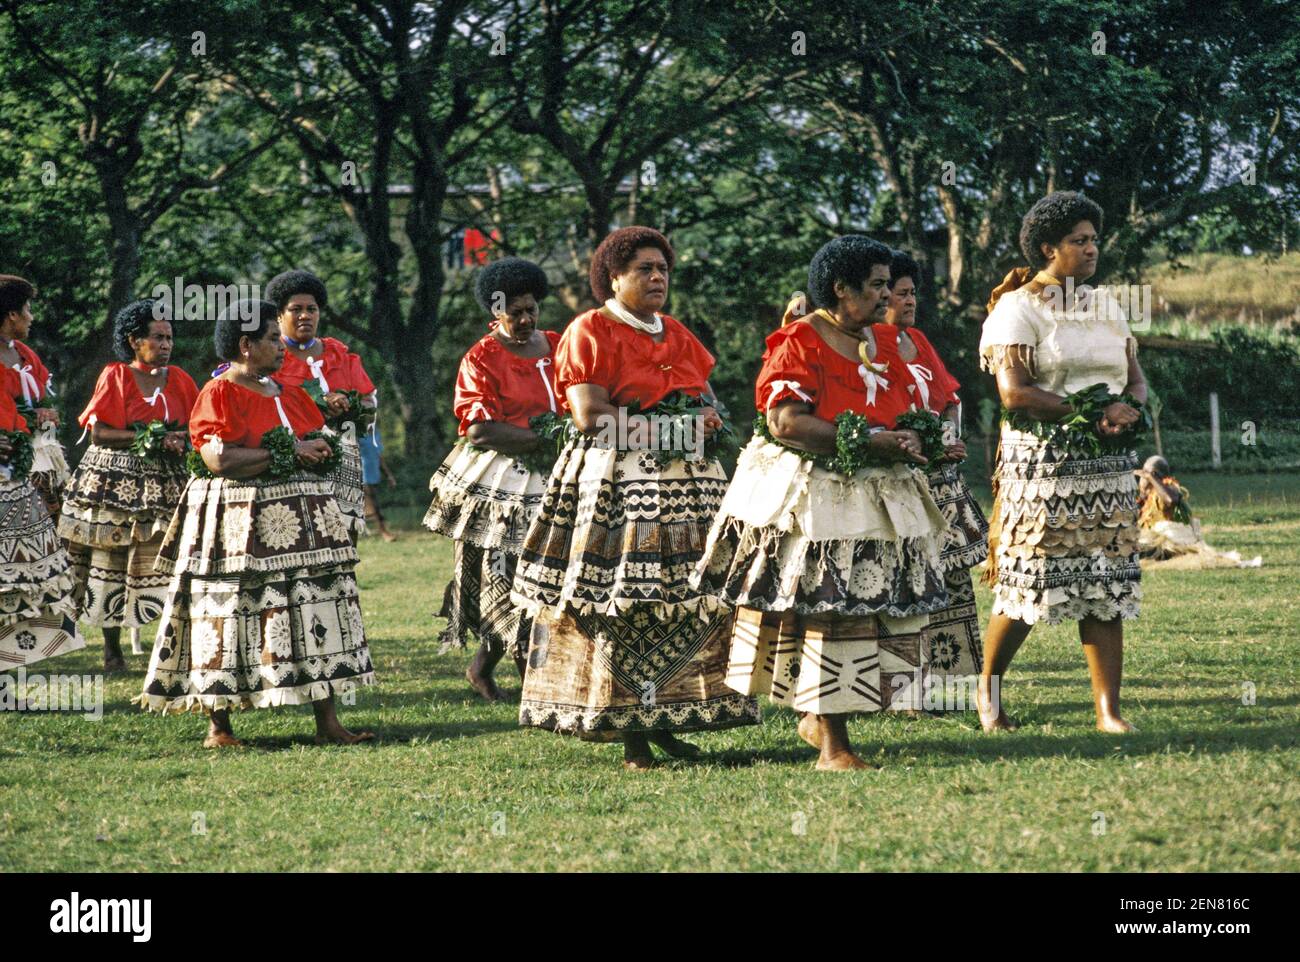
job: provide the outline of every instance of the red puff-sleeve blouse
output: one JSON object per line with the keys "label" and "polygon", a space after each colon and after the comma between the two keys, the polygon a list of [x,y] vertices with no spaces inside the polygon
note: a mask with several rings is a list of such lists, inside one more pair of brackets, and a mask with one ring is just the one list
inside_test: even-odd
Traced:
{"label": "red puff-sleeve blouse", "polygon": [[279,398],[267,397],[224,378],[213,378],[199,392],[190,414],[189,426],[192,445],[199,450],[214,436],[226,443],[247,447],[259,447],[264,433],[282,425],[279,408],[283,411],[295,436],[299,437],[324,425],[324,419],[317,405],[299,386],[283,385]]}
{"label": "red puff-sleeve blouse", "polygon": [[[756,410],[764,413],[781,400],[796,399],[812,404],[814,416],[832,422],[842,411],[854,411],[865,415],[873,426],[893,428],[896,418],[910,407],[906,385],[898,374],[900,367],[895,334],[889,337],[876,329],[880,327],[897,332],[891,325],[873,325],[877,345],[876,366],[887,368],[879,373],[838,353],[823,340],[809,319],[800,319],[769,334],[755,393]],[[874,382],[874,398],[870,391]]]}
{"label": "red puff-sleeve blouse", "polygon": [[130,425],[158,420],[170,424],[186,425],[199,391],[192,378],[180,367],[168,366],[166,384],[151,404],[150,398],[142,395],[129,365],[121,362],[114,362],[105,367],[98,378],[94,392],[87,406],[78,418],[78,423],[84,428],[94,421],[116,429],[127,429]]}
{"label": "red puff-sleeve blouse", "polygon": [[16,372],[8,368],[2,368],[0,372],[0,430],[13,432],[14,431],[30,434],[30,429],[25,420],[18,412],[13,393],[16,388],[21,395],[21,390]]}
{"label": "red puff-sleeve blouse", "polygon": [[617,320],[601,309],[594,309],[575,318],[564,331],[556,351],[557,381],[564,407],[568,408],[565,393],[570,386],[589,383],[606,388],[613,404],[620,406],[635,404],[642,410],[649,409],[677,390],[696,397],[703,393],[716,360],[686,327],[669,315],[662,315],[665,336],[663,342],[656,344],[649,335]]}
{"label": "red puff-sleeve blouse", "polygon": [[[324,337],[321,341],[324,352],[318,360],[321,365],[320,369],[331,392],[355,390],[363,397],[375,391],[375,386],[365,371],[360,356],[351,352],[346,344],[334,338]],[[272,377],[281,384],[299,387],[306,381],[316,378],[307,362],[286,351],[282,366]]]}
{"label": "red puff-sleeve blouse", "polygon": [[50,393],[51,376],[49,371],[35,351],[22,341],[14,340],[12,345],[21,358],[20,364],[14,370],[16,376],[11,380],[5,379],[6,390],[10,392],[15,401],[21,399],[37,407]]}
{"label": "red puff-sleeve blouse", "polygon": [[539,358],[522,358],[512,353],[490,332],[472,346],[461,361],[456,382],[453,411],[459,419],[459,435],[465,435],[470,425],[482,421],[504,422],[527,429],[531,417],[550,411],[558,411],[561,396],[556,384],[555,349],[561,338],[557,331],[543,331],[549,343],[549,354]]}
{"label": "red puff-sleeve blouse", "polygon": [[[958,403],[959,382],[950,374],[932,344],[924,334],[914,327],[906,329],[917,350],[917,356],[910,362],[903,361],[900,354],[898,369],[908,385],[909,395],[918,408],[923,407],[936,414],[941,414],[949,406]],[[890,328],[887,324],[872,327]]]}

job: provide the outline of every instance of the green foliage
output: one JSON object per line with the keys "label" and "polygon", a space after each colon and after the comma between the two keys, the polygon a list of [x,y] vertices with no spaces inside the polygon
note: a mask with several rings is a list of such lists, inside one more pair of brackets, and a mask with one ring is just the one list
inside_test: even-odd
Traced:
{"label": "green foliage", "polygon": [[133,425],[135,436],[129,449],[132,453],[149,461],[160,462],[166,459],[185,458],[191,449],[187,439],[186,452],[178,456],[164,449],[163,443],[168,433],[184,430],[180,423],[160,421],[155,419],[146,424],[140,423]]}
{"label": "green foliage", "polygon": [[7,462],[10,469],[10,479],[16,481],[20,481],[28,477],[33,463],[34,455],[31,435],[22,431],[5,431],[0,433],[9,440],[11,448],[11,454]]}
{"label": "green foliage", "polygon": [[[1002,409],[1002,419],[1014,429],[1031,434],[1058,447],[1090,457],[1099,457],[1106,453],[1121,453],[1135,448],[1142,439],[1143,432],[1151,427],[1151,417],[1145,406],[1127,394],[1112,394],[1105,383],[1100,382],[1065,396],[1065,402],[1071,409],[1071,413],[1054,422],[1039,420],[1021,412]],[[1136,423],[1117,435],[1102,434],[1099,430],[1099,423],[1107,407],[1117,401],[1138,409],[1140,417]]]}
{"label": "green foliage", "polygon": [[806,451],[786,445],[771,434],[765,415],[756,415],[754,422],[754,433],[769,442],[778,444],[795,453],[801,458],[825,470],[851,477],[859,471],[871,467],[881,466],[892,462],[878,454],[871,446],[872,427],[865,416],[856,412],[847,411],[839,413],[834,421],[837,429],[835,454]]}
{"label": "green foliage", "polygon": [[917,409],[905,412],[898,417],[895,424],[895,430],[913,430],[920,436],[922,447],[922,455],[927,458],[926,473],[938,470],[943,466],[943,459],[946,453],[943,424],[940,418],[928,410]]}

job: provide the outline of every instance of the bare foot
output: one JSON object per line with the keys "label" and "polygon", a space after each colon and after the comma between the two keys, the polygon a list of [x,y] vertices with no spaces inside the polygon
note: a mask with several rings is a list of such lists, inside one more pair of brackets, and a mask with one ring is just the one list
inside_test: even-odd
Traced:
{"label": "bare foot", "polygon": [[465,677],[471,686],[481,697],[490,702],[495,702],[503,700],[504,696],[491,677],[485,678],[474,675],[472,666],[465,671]]}
{"label": "bare foot", "polygon": [[990,704],[986,686],[982,679],[977,687],[976,697],[979,720],[984,732],[989,733],[997,731],[1015,731],[1018,726],[1009,719],[999,703],[995,712]]}
{"label": "bare foot", "polygon": [[390,543],[394,542],[398,540],[398,536],[394,533],[386,529],[381,530],[381,535],[384,541]]}
{"label": "bare foot", "polygon": [[841,771],[863,769],[869,769],[873,767],[850,751],[845,751],[826,757],[819,757],[815,766],[816,770],[829,771]]}
{"label": "bare foot", "polygon": [[631,771],[644,771],[654,768],[657,764],[653,757],[647,756],[625,756],[623,763],[625,769]]}
{"label": "bare foot", "polygon": [[698,758],[701,754],[701,749],[697,746],[679,739],[668,732],[647,733],[646,740],[651,744],[656,745],[673,758],[687,758],[691,759]]}
{"label": "bare foot", "polygon": [[799,737],[812,747],[820,752],[821,746],[821,727],[817,718],[811,711],[801,714],[797,728]]}
{"label": "bare foot", "polygon": [[1096,726],[1099,731],[1114,734],[1123,734],[1137,731],[1135,727],[1117,715],[1098,717]]}
{"label": "bare foot", "polygon": [[203,743],[203,748],[212,748],[243,747],[243,742],[237,739],[232,733],[223,731],[216,731],[208,734]]}
{"label": "bare foot", "polygon": [[328,745],[332,744],[343,745],[351,745],[375,740],[375,736],[373,732],[366,731],[354,733],[340,727],[324,732],[318,732],[315,738],[315,745]]}
{"label": "bare foot", "polygon": [[112,674],[128,671],[128,665],[124,656],[120,654],[116,655],[110,655],[106,654],[104,661],[104,670],[106,674]]}

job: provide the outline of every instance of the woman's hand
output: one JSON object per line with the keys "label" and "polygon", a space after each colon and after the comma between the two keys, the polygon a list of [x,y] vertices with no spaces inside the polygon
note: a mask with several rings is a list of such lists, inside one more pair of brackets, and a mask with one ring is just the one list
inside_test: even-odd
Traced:
{"label": "woman's hand", "polygon": [[298,461],[304,465],[311,465],[319,463],[328,458],[332,452],[330,445],[324,439],[317,438],[309,440],[299,441],[295,443],[295,451]]}
{"label": "woman's hand", "polygon": [[967,453],[967,449],[963,441],[957,440],[952,443],[945,445],[945,453],[944,460],[952,462],[960,462],[966,459]]}
{"label": "woman's hand", "polygon": [[1139,412],[1127,404],[1118,401],[1109,405],[1105,410],[1101,419],[1098,423],[1098,431],[1104,435],[1117,435],[1125,431],[1139,420],[1140,416]]}
{"label": "woman's hand", "polygon": [[335,417],[344,413],[350,408],[350,402],[346,395],[340,392],[330,392],[324,396],[324,399],[329,417]]}
{"label": "woman's hand", "polygon": [[0,462],[8,464],[13,452],[13,446],[10,438],[5,435],[0,435]]}
{"label": "woman's hand", "polygon": [[180,431],[167,432],[162,443],[163,450],[169,453],[179,455],[184,454],[186,450],[187,438],[187,433]]}
{"label": "woman's hand", "polygon": [[871,436],[871,447],[892,460],[925,464],[929,461],[923,456],[921,440],[917,432],[910,430],[886,431],[877,432]]}
{"label": "woman's hand", "polygon": [[56,409],[47,407],[45,408],[39,408],[35,410],[37,426],[41,426],[47,423],[52,423],[57,427],[59,423],[59,416]]}
{"label": "woman's hand", "polygon": [[703,418],[702,424],[705,438],[709,438],[715,435],[723,427],[723,422],[720,416],[714,407],[710,406],[705,406],[699,410],[698,416]]}

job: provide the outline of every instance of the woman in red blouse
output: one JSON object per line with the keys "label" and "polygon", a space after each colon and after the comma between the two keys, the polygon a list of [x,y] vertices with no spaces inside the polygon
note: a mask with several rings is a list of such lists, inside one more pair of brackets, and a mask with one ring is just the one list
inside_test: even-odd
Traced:
{"label": "woman in red blouse", "polygon": [[[217,322],[214,338],[217,354],[231,364],[201,390],[189,417],[189,437],[211,477],[197,476],[190,480],[161,545],[156,568],[172,576],[140,703],[146,709],[162,711],[204,710],[211,719],[205,747],[236,746],[228,709],[313,703],[319,743],[352,744],[373,738],[372,733],[349,733],[336,717],[332,696],[373,682],[373,669],[364,631],[354,573],[357,554],[330,480],[307,470],[329,458],[332,447],[322,438],[303,437],[325,425],[319,408],[301,388],[273,381],[285,353],[273,303],[254,301],[237,304]],[[273,444],[270,435],[282,428],[289,438]],[[287,454],[290,463],[280,464],[273,452]]]}
{"label": "woman in red blouse", "polygon": [[[156,554],[189,475],[183,461],[188,447],[186,428],[198,389],[184,369],[170,365],[174,331],[159,302],[144,299],[126,306],[114,317],[114,351],[121,360],[108,365],[99,376],[93,396],[78,420],[92,441],[67,486],[57,529],[67,544],[78,579],[79,620],[103,629],[105,671],[112,672],[127,668],[120,644],[121,627],[135,630],[156,620],[162,612],[168,578],[153,571]],[[130,449],[138,436],[156,422],[165,432],[150,454],[137,454]]]}
{"label": "woman in red blouse", "polygon": [[0,287],[5,293],[0,299],[7,305],[0,313],[0,364],[15,371],[18,377],[9,382],[12,394],[33,434],[33,463],[30,475],[31,482],[41,494],[51,518],[58,518],[64,488],[70,473],[64,450],[58,439],[59,415],[57,410],[47,402],[53,395],[52,376],[36,352],[24,342],[29,334],[34,319],[29,304],[36,294],[35,288],[23,278],[0,274]]}
{"label": "woman in red blouse", "polygon": [[[280,384],[302,387],[315,397],[330,428],[339,434],[342,442],[342,459],[333,477],[336,496],[355,536],[366,532],[363,479],[358,436],[368,426],[357,422],[359,414],[366,420],[373,419],[377,403],[377,392],[358,355],[351,352],[346,344],[332,337],[318,337],[320,314],[328,305],[327,289],[316,276],[304,270],[290,270],[276,276],[265,287],[266,298],[277,305],[282,340],[286,349],[283,366],[273,376]],[[353,409],[348,392],[357,392],[360,411]]]}
{"label": "woman in red blouse", "polygon": [[970,568],[983,562],[988,556],[988,523],[957,465],[967,454],[960,436],[958,381],[952,377],[931,342],[916,326],[916,290],[921,266],[904,251],[893,251],[891,263],[890,295],[887,321],[897,329],[898,375],[907,385],[912,403],[941,417],[950,441],[944,462],[927,473],[931,493],[949,523],[941,558],[949,600],[948,607],[931,615],[922,639],[922,652],[927,661],[930,681],[937,695],[952,687],[947,681],[970,686],[972,696],[928,698],[926,708],[934,712],[952,705],[974,708],[974,687],[983,664],[981,637]]}
{"label": "woman in red blouse", "polygon": [[[809,269],[809,289],[817,310],[770,335],[754,398],[766,424],[743,452],[695,574],[695,583],[737,608],[726,683],[740,693],[759,694],[802,713],[799,734],[820,751],[817,769],[844,770],[868,767],[852,750],[845,725],[849,713],[919,708],[924,683],[920,633],[927,613],[946,604],[938,553],[946,525],[916,464],[925,464],[916,432],[892,430],[896,418],[908,408],[908,393],[890,363],[897,359],[895,329],[880,324],[888,298],[890,249],[866,237],[854,234],[830,241],[815,255]],[[867,444],[880,463],[846,475],[813,463],[806,455],[829,456],[847,436],[834,419],[844,411],[864,415],[870,428]]]}
{"label": "woman in red blouse", "polygon": [[[9,368],[0,369],[0,556],[8,560],[0,568],[0,672],[30,665],[86,646],[76,626],[75,576],[63,544],[41,498],[28,477],[15,462],[19,434],[30,438],[30,432],[13,399],[18,374]],[[0,318],[13,309],[9,282],[0,275]]]}
{"label": "woman in red blouse", "polygon": [[510,587],[524,536],[541,503],[545,473],[526,464],[527,454],[538,447],[539,437],[530,427],[530,418],[558,409],[554,356],[559,334],[537,328],[541,302],[549,292],[546,275],[538,265],[520,258],[504,258],[481,268],[476,278],[475,297],[491,319],[490,330],[473,345],[459,364],[453,407],[464,443],[456,445],[430,481],[433,498],[424,520],[425,527],[455,541],[455,568],[439,614],[448,621],[441,638],[445,646],[467,647],[470,634],[478,638],[479,648],[465,675],[475,691],[491,702],[503,697],[491,674],[498,662],[509,651],[523,679],[532,620],[510,601]]}
{"label": "woman in red blouse", "polygon": [[[551,472],[538,516],[527,535],[514,582],[513,598],[537,618],[520,712],[520,723],[600,740],[623,739],[625,766],[639,770],[654,765],[651,743],[674,756],[693,757],[699,750],[671,734],[676,731],[726,728],[760,721],[756,700],[730,691],[724,682],[729,614],[715,599],[694,589],[688,581],[727,482],[720,463],[700,450],[699,443],[722,427],[707,383],[715,360],[683,324],[663,313],[674,254],[667,240],[655,230],[632,226],[613,232],[597,247],[590,270],[591,290],[602,306],[577,316],[564,332],[556,351],[557,383],[580,437],[568,443]],[[683,430],[664,431],[668,423],[652,410],[678,391],[697,406],[688,451]],[[654,417],[629,423],[629,406]]]}

